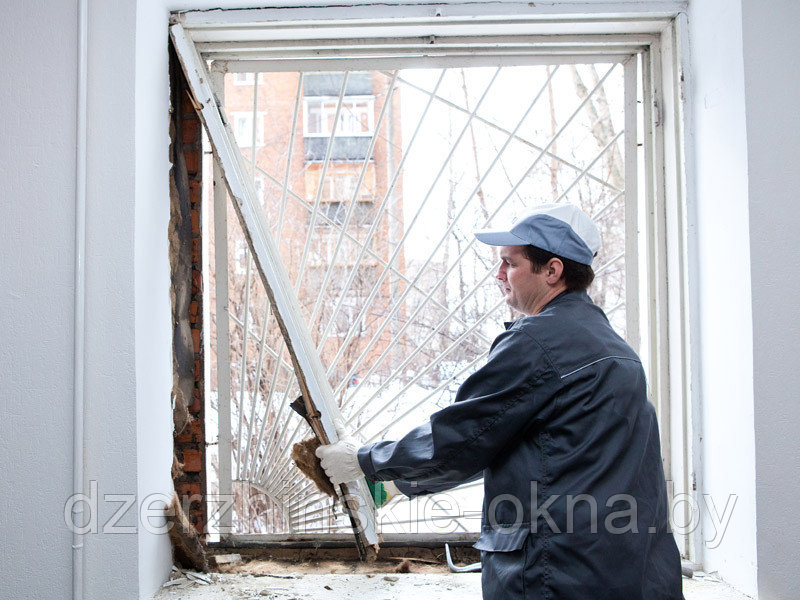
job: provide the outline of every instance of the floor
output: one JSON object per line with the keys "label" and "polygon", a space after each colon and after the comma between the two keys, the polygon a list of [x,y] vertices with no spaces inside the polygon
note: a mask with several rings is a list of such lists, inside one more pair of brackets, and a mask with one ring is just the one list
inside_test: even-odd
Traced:
{"label": "floor", "polygon": [[[427,573],[389,574],[291,573],[287,571],[282,573],[240,574],[173,572],[173,578],[155,595],[155,600],[260,600],[267,598],[274,600],[341,600],[345,599],[394,600],[422,599],[427,600],[448,600],[480,598],[480,573]],[[749,600],[748,596],[742,595],[723,583],[698,573],[694,579],[684,579],[684,593],[686,600]]]}

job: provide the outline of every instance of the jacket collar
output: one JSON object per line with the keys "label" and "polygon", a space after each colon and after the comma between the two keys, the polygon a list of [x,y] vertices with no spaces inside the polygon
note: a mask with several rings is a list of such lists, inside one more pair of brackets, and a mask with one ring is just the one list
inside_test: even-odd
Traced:
{"label": "jacket collar", "polygon": [[[545,305],[540,313],[544,312],[546,309],[564,302],[573,301],[581,301],[591,303],[591,299],[585,290],[577,290],[575,291],[566,291],[562,292]],[[512,321],[505,321],[504,326],[506,330],[510,329],[519,319]],[[520,317],[522,318],[528,318],[527,317]]]}
{"label": "jacket collar", "polygon": [[542,311],[549,307],[568,301],[574,300],[586,302],[591,302],[590,298],[585,290],[577,290],[573,291],[563,291],[542,308]]}

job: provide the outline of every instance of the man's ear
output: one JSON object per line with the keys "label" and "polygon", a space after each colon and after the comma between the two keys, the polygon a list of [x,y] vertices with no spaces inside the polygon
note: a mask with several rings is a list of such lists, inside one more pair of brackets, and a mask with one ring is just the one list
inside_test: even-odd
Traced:
{"label": "man's ear", "polygon": [[546,276],[546,282],[551,285],[555,285],[561,279],[564,268],[563,262],[559,259],[554,257],[549,260],[545,268]]}

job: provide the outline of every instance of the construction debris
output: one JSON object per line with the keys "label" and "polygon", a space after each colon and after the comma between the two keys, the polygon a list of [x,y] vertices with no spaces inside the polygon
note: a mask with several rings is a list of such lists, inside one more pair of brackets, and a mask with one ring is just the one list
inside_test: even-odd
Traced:
{"label": "construction debris", "polygon": [[172,544],[174,560],[184,567],[189,567],[198,571],[208,571],[208,563],[205,549],[196,530],[186,516],[180,504],[177,494],[173,493],[171,504],[165,507],[165,516],[169,526],[169,537]]}
{"label": "construction debris", "polygon": [[185,572],[187,578],[198,583],[202,585],[209,585],[213,583],[213,580],[199,573],[195,573],[188,571]]}
{"label": "construction debris", "polygon": [[399,573],[411,573],[411,561],[405,558],[394,570],[394,572]]}
{"label": "construction debris", "polygon": [[193,582],[163,588],[155,595],[155,600],[253,600],[267,598],[274,600],[364,600],[369,598],[376,600],[407,600],[411,598],[429,598],[439,600],[459,600],[480,598],[480,574],[458,575],[447,573],[421,575],[412,573],[404,576],[395,575],[396,581],[386,580],[377,576],[370,578],[365,575],[345,574],[316,574],[293,580],[280,581],[251,578],[241,575],[223,574],[215,575],[215,584],[204,587]]}
{"label": "construction debris", "polygon": [[407,561],[411,563],[416,562],[427,564],[437,565],[441,564],[441,560],[433,560],[415,557],[397,557],[389,556],[387,557],[382,557],[383,560],[398,561],[402,562]]}
{"label": "construction debris", "polygon": [[215,576],[211,575],[205,575],[201,573],[188,570],[181,569],[173,565],[170,579],[161,586],[164,588],[189,589],[198,586],[213,586],[216,582]]}
{"label": "construction debris", "polygon": [[173,449],[173,462],[171,470],[171,474],[173,481],[175,481],[184,475],[183,466],[184,466],[178,459]]}
{"label": "construction debris", "polygon": [[233,553],[235,554],[219,554],[212,557],[213,562],[218,566],[222,564],[231,564],[235,563],[242,562],[242,556],[239,554]]}
{"label": "construction debris", "polygon": [[295,444],[292,448],[291,458],[302,473],[313,482],[320,491],[332,497],[337,497],[334,487],[321,466],[319,458],[315,454],[316,449],[321,445],[316,436]]}
{"label": "construction debris", "polygon": [[[333,574],[324,573],[310,574],[291,580],[277,581],[271,578],[248,577],[241,574],[212,574],[214,585],[204,586],[186,578],[178,571],[176,578],[164,585],[155,595],[155,600],[244,600],[270,598],[274,600],[406,600],[413,599],[458,600],[480,598],[480,573],[454,573],[444,572],[419,574],[395,575],[396,580],[384,580],[381,574]],[[749,600],[746,596],[709,576],[696,573],[695,578],[683,580],[683,591],[687,600]],[[332,591],[324,590],[325,585],[332,587]]]}

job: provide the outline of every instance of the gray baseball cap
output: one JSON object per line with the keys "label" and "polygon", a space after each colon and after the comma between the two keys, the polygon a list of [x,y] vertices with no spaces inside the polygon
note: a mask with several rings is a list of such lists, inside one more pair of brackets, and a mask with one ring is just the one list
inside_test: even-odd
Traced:
{"label": "gray baseball cap", "polygon": [[590,217],[578,207],[572,204],[564,204],[543,204],[533,208],[515,220],[510,226],[498,229],[482,229],[474,232],[475,237],[480,241],[489,245],[498,246],[532,245],[557,255],[590,266],[601,244],[599,230]]}

